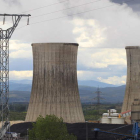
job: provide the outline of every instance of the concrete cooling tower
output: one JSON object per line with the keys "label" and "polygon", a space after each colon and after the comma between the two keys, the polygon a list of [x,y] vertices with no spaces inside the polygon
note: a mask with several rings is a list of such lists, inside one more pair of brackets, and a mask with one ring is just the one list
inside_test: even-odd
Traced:
{"label": "concrete cooling tower", "polygon": [[53,114],[57,116],[58,117],[62,117],[64,121],[65,122],[70,123],[85,122],[85,121],[82,109],[79,95],[77,79],[77,56],[78,44],[70,43],[34,43],[36,44],[32,44],[33,52],[33,80],[30,101],[25,121],[30,122],[36,121],[37,117],[41,114],[44,118],[47,115]]}
{"label": "concrete cooling tower", "polygon": [[134,101],[134,99],[140,99],[140,47],[138,46],[128,46],[126,47],[127,61],[127,77],[126,88],[124,100],[122,108],[122,112],[124,112],[128,110],[131,110],[131,106]]}

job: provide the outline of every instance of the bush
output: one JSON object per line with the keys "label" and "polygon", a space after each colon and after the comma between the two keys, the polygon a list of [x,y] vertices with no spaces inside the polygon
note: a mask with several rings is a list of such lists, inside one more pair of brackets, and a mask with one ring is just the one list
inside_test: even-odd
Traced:
{"label": "bush", "polygon": [[30,131],[29,129],[29,140],[77,140],[77,138],[73,135],[68,133],[67,129],[66,124],[63,123],[63,119],[61,117],[60,119],[54,115],[48,115],[44,118],[41,116],[38,117],[36,123],[33,123],[33,127]]}

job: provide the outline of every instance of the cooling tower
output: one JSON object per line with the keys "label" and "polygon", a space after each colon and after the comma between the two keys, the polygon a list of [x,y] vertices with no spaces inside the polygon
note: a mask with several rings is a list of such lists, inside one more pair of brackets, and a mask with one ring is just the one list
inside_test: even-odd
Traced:
{"label": "cooling tower", "polygon": [[131,110],[131,106],[134,101],[134,99],[140,99],[140,47],[138,46],[128,46],[126,47],[127,61],[127,78],[125,94],[124,100],[122,108],[122,112],[124,112],[128,110]]}
{"label": "cooling tower", "polygon": [[77,79],[77,56],[78,44],[70,43],[34,43],[36,44],[32,44],[33,54],[33,80],[30,101],[25,121],[30,122],[36,121],[37,117],[41,114],[44,118],[47,115],[55,115],[58,117],[62,117],[64,121],[65,122],[70,123],[85,122],[79,95]]}

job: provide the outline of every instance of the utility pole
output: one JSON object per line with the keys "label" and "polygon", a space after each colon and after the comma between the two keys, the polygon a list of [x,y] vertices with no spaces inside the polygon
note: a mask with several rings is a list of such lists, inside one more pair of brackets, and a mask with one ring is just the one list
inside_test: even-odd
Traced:
{"label": "utility pole", "polygon": [[13,26],[5,30],[4,31],[1,27],[0,30],[0,110],[1,108],[0,116],[0,120],[2,123],[2,127],[0,131],[0,139],[2,139],[5,133],[8,129],[10,127],[9,118],[9,108],[8,104],[9,98],[9,40],[11,37],[14,31],[18,25],[18,24],[22,17],[28,17],[27,26],[29,23],[29,16],[31,16],[32,15],[27,15],[19,14],[21,15],[15,14],[0,14],[0,16],[3,16],[3,24],[5,24],[5,21],[6,17],[12,17]]}
{"label": "utility pole", "polygon": [[98,94],[97,95],[94,99],[98,100],[97,101],[97,106],[98,114],[100,114],[100,100],[104,98],[101,98],[100,93],[102,93],[99,88],[100,87],[98,87],[96,92],[94,92]]}

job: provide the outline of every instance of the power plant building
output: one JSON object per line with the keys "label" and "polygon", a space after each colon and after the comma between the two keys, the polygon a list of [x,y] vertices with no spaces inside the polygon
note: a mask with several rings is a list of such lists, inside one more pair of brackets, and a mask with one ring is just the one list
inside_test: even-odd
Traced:
{"label": "power plant building", "polygon": [[34,43],[36,44],[32,44],[33,54],[33,80],[30,101],[25,121],[28,122],[34,122],[40,114],[44,117],[47,115],[53,115],[53,114],[60,118],[61,117],[63,118],[64,122],[71,123],[85,122],[85,121],[82,109],[79,95],[77,79],[77,56],[78,44],[74,43]]}
{"label": "power plant building", "polygon": [[135,99],[140,99],[140,47],[138,46],[128,46],[126,47],[127,61],[127,77],[126,88],[124,100],[122,108],[122,112],[124,112],[130,110],[131,110],[132,103],[133,103]]}

